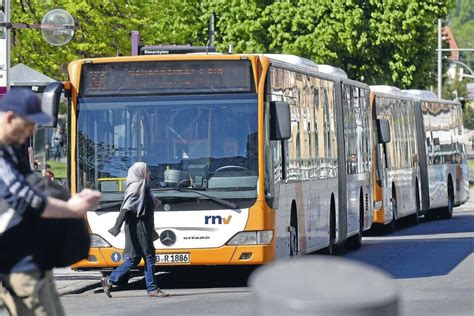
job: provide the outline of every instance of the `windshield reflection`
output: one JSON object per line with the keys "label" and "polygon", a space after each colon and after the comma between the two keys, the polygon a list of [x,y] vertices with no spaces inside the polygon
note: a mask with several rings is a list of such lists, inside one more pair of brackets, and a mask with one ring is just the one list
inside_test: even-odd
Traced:
{"label": "windshield reflection", "polygon": [[257,180],[257,100],[256,94],[203,95],[114,98],[88,98],[79,100],[77,169],[79,190],[86,187],[96,188],[102,192],[104,201],[116,201],[121,199],[126,185],[125,181],[128,169],[134,162],[143,161],[148,164],[152,178],[150,185],[156,195],[164,199],[168,197],[175,199],[180,191],[160,190],[164,188],[186,188],[203,191],[222,199],[255,199]]}

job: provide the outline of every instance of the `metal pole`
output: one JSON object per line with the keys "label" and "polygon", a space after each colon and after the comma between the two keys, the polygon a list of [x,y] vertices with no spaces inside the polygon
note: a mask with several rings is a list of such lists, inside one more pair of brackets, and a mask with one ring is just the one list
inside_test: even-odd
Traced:
{"label": "metal pole", "polygon": [[474,73],[472,69],[466,64],[462,62],[454,60],[452,60],[451,63],[458,64],[464,67],[465,67],[465,69],[469,70],[470,74],[473,75],[474,75]]}
{"label": "metal pole", "polygon": [[210,47],[214,47],[215,35],[214,22],[215,24],[215,16],[213,12],[210,17],[209,26],[209,45]]}
{"label": "metal pole", "polygon": [[442,95],[442,50],[441,52],[442,46],[442,23],[441,19],[438,19],[438,98],[441,99]]}
{"label": "metal pole", "polygon": [[462,52],[465,51],[470,52],[474,52],[474,48],[446,48],[442,49],[437,49],[438,52],[439,50],[449,52],[454,51],[458,51]]}
{"label": "metal pole", "polygon": [[140,39],[139,38],[139,32],[137,31],[132,31],[131,34],[131,55],[134,56],[140,55],[139,54],[139,43]]}
{"label": "metal pole", "polygon": [[[9,58],[10,52],[10,37],[9,33],[10,33],[9,29],[5,26],[0,28],[3,32],[2,36],[0,39],[0,95],[6,94],[9,89],[10,84],[9,81],[10,56]],[[10,0],[6,0],[2,3],[4,3],[4,21],[3,22],[10,23]]]}
{"label": "metal pole", "polygon": [[[7,92],[10,88],[10,80],[9,76],[10,70],[10,29],[6,28],[6,72]],[[5,22],[9,23],[11,18],[10,7],[10,0],[5,0]]]}

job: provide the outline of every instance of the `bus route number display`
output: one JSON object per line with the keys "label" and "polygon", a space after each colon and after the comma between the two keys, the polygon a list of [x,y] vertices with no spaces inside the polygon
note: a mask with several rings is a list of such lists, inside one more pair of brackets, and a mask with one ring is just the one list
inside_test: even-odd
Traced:
{"label": "bus route number display", "polygon": [[211,61],[159,61],[92,63],[83,65],[81,76],[81,83],[80,96],[133,95],[199,93],[248,92],[254,91],[250,61],[246,60],[215,60]]}

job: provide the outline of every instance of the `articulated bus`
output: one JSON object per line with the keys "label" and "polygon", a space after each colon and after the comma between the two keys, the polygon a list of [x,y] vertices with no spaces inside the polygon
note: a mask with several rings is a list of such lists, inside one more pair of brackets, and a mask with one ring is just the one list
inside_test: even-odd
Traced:
{"label": "articulated bus", "polygon": [[398,219],[408,217],[413,224],[418,223],[420,216],[450,218],[453,206],[462,204],[468,200],[469,196],[466,155],[462,138],[463,132],[461,107],[457,102],[437,99],[433,93],[414,90],[401,91],[397,88],[388,86],[371,86],[371,106],[373,113],[373,118],[385,120],[389,123],[390,141],[381,145],[374,141],[374,200],[376,201],[374,211],[374,224],[386,225],[389,231],[393,230]]}
{"label": "articulated bus", "polygon": [[[122,262],[125,239],[123,233],[114,238],[107,230],[115,223],[123,197],[127,170],[136,161],[146,161],[152,174],[151,187],[153,194],[164,203],[155,212],[155,225],[160,237],[155,243],[158,264],[164,267],[176,265],[259,265],[281,258],[305,254],[325,248],[332,252],[337,245],[360,248],[362,232],[371,227],[373,215],[372,176],[372,127],[368,85],[347,79],[344,71],[328,66],[317,65],[308,60],[288,55],[245,55],[185,54],[181,55],[119,57],[76,60],[69,65],[69,82],[63,86],[69,94],[69,179],[72,192],[78,192],[84,188],[93,188],[102,191],[101,207],[86,214],[92,238],[89,258],[74,265],[73,269],[112,269]],[[224,144],[229,137],[237,142],[237,152],[231,156],[224,151]]]}
{"label": "articulated bus", "polygon": [[406,90],[405,92],[413,96],[417,104],[417,124],[419,132],[420,152],[423,157],[420,161],[421,179],[421,198],[423,211],[429,217],[452,218],[453,206],[458,206],[466,202],[470,197],[467,160],[465,145],[463,138],[463,120],[461,103],[454,101],[438,99],[433,92],[420,90]]}
{"label": "articulated bus", "polygon": [[415,100],[397,88],[389,86],[370,86],[371,94],[371,105],[374,118],[387,121],[389,125],[390,135],[390,141],[382,144],[374,143],[374,199],[383,203],[375,203],[374,224],[390,224],[386,227],[393,231],[397,219],[407,216],[411,217],[417,223],[421,212],[420,205],[419,180],[420,176],[419,157],[419,150],[415,117]]}

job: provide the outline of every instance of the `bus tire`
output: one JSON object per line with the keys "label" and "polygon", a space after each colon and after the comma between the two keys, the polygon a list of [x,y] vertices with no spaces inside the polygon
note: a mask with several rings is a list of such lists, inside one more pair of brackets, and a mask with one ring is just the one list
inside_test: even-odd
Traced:
{"label": "bus tire", "polygon": [[424,218],[429,221],[436,220],[438,217],[439,213],[438,209],[430,209],[425,213]]}
{"label": "bus tire", "polygon": [[392,218],[391,222],[386,225],[385,226],[386,233],[392,233],[396,230],[398,213],[397,197],[396,196],[395,188],[393,186],[392,191],[391,203],[392,205]]}
{"label": "bus tire", "polygon": [[336,220],[335,207],[334,198],[332,195],[331,200],[330,208],[329,229],[329,242],[327,250],[328,255],[335,255],[336,253],[336,231]]}
{"label": "bus tire", "polygon": [[449,181],[448,188],[448,204],[447,206],[440,209],[439,213],[439,217],[442,219],[448,219],[452,218],[453,212],[454,199],[454,195],[452,183],[453,182]]}
{"label": "bus tire", "polygon": [[415,214],[412,214],[410,217],[410,224],[415,225],[419,224],[421,212],[420,199],[419,194],[418,185],[417,183],[416,188],[417,186],[415,195],[416,194],[415,198],[416,208]]}
{"label": "bus tire", "polygon": [[350,250],[357,250],[361,248],[362,242],[362,237],[364,226],[364,210],[363,195],[361,190],[360,196],[359,217],[359,230],[357,234],[349,238],[346,243],[346,248]]}
{"label": "bus tire", "polygon": [[298,255],[298,235],[297,216],[296,207],[293,205],[291,213],[290,225],[289,229],[290,237],[290,257],[294,257]]}

